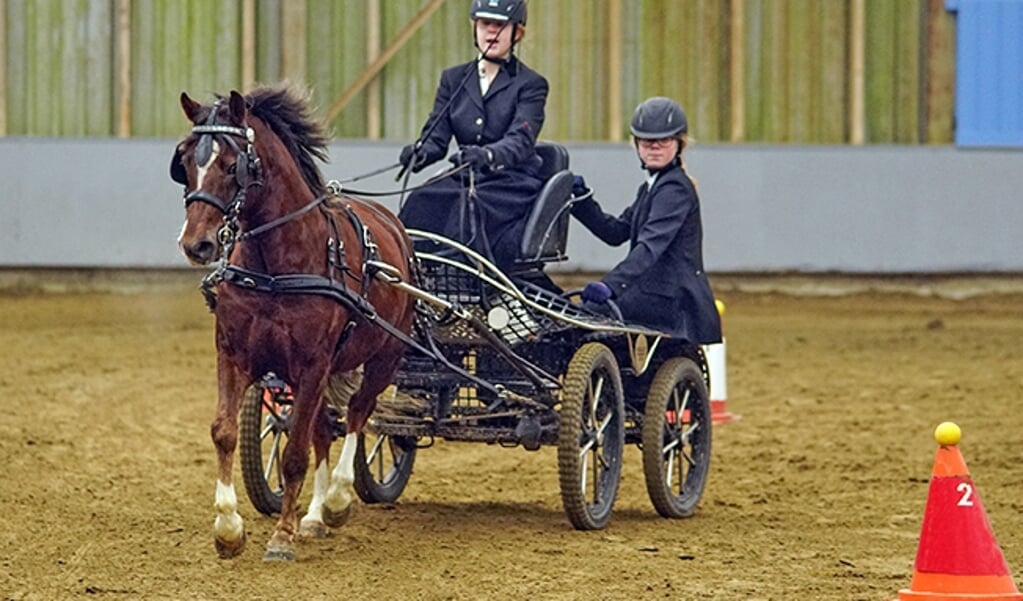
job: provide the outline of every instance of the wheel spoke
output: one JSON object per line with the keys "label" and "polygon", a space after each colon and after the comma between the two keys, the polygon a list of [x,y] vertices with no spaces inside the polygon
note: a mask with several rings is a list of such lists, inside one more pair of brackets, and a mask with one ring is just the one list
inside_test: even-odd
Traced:
{"label": "wheel spoke", "polygon": [[[686,387],[683,397],[679,403],[678,417],[678,421],[681,423],[682,419],[682,414],[687,407],[688,407],[691,394],[691,388]],[[677,387],[673,392],[673,398],[677,398]]]}
{"label": "wheel spoke", "polygon": [[601,421],[596,429],[595,434],[598,439],[601,439],[613,419],[613,414],[609,412]]}
{"label": "wheel spoke", "polygon": [[667,454],[667,463],[666,468],[664,473],[665,477],[664,483],[670,491],[672,487],[671,485],[672,475],[674,470],[675,458],[676,453],[672,452]]}
{"label": "wheel spoke", "polygon": [[673,437],[672,440],[662,447],[662,454],[668,454],[678,447],[680,444],[680,439]]}
{"label": "wheel spoke", "polygon": [[374,442],[371,450],[367,453],[366,458],[366,463],[368,466],[373,464],[373,463],[378,457],[384,438],[383,436],[379,436]]}
{"label": "wheel spoke", "polygon": [[683,442],[689,442],[694,433],[698,430],[700,426],[699,422],[694,422],[690,427],[686,429],[681,433],[680,438]]}
{"label": "wheel spoke", "polygon": [[588,454],[584,452],[581,456],[581,464],[579,472],[581,476],[580,479],[580,489],[584,497],[586,496],[587,487],[588,471],[589,458]]}
{"label": "wheel spoke", "polygon": [[271,474],[277,466],[277,474],[279,484],[283,485],[283,479],[281,475],[278,460],[280,449],[280,443],[283,437],[283,433],[278,432],[273,435],[272,443],[264,472],[264,478],[269,484]]}
{"label": "wheel spoke", "polygon": [[590,419],[589,424],[591,425],[596,422],[596,413],[599,399],[603,396],[604,377],[600,376],[593,384],[592,394],[588,400]]}

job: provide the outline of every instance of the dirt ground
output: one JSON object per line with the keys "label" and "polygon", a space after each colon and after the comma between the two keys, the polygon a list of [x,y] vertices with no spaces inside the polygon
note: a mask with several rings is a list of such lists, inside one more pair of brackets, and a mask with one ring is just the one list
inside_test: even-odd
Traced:
{"label": "dirt ground", "polygon": [[866,280],[803,277],[781,282],[767,278],[714,278],[716,293],[728,305],[724,320],[728,346],[728,409],[743,419],[715,428],[710,479],[698,513],[685,521],[659,519],[646,496],[639,451],[628,447],[619,498],[609,528],[596,532],[573,531],[560,506],[555,449],[534,451],[443,442],[420,452],[410,484],[397,504],[387,507],[359,505],[351,522],[329,538],[304,544],[294,565],[263,564],[262,551],[274,523],[256,512],[238,487],[251,546],[237,560],[217,560],[212,541],[215,457],[208,433],[215,397],[213,323],[195,286],[201,272],[164,280],[154,277],[97,287],[95,275],[53,276],[45,285],[18,274],[0,292],[0,390],[0,455],[6,458],[0,490],[0,600],[100,599],[517,599],[892,600],[911,580],[935,449],[932,431],[941,420],[958,421],[964,432],[961,448],[1000,546],[1018,583],[1023,575],[1023,410],[1023,290],[1018,278]]}

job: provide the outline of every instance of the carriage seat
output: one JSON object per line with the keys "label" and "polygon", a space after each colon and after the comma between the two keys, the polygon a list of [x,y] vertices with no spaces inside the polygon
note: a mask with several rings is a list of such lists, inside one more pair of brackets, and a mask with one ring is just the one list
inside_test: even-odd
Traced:
{"label": "carriage seat", "polygon": [[570,213],[569,209],[572,189],[573,176],[569,169],[569,157],[567,149],[559,144],[548,142],[538,142],[535,149],[543,161],[541,169],[541,177],[545,182],[526,221],[518,259],[515,266],[522,268],[541,266],[545,263],[565,260]]}

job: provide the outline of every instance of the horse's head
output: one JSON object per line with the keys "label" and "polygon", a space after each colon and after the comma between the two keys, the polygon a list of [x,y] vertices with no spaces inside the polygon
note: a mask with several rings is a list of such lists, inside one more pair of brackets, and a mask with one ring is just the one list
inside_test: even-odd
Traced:
{"label": "horse's head", "polygon": [[229,229],[241,210],[246,193],[252,185],[258,185],[261,175],[260,160],[255,153],[255,132],[247,123],[248,111],[245,98],[236,91],[231,91],[229,98],[219,98],[211,105],[204,105],[192,99],[184,91],[179,99],[184,113],[193,125],[190,135],[178,144],[170,166],[171,178],[185,186],[184,198],[186,217],[178,242],[182,252],[191,264],[206,265],[217,259],[233,233]]}
{"label": "horse's head", "polygon": [[244,239],[246,233],[240,229],[265,224],[323,193],[325,185],[316,160],[326,160],[327,135],[322,124],[312,117],[307,96],[285,85],[257,88],[243,98],[236,90],[208,105],[200,104],[182,92],[180,105],[192,125],[191,134],[178,145],[170,169],[172,179],[185,185],[186,220],[178,241],[182,252],[192,264],[208,264],[230,250],[234,241]]}

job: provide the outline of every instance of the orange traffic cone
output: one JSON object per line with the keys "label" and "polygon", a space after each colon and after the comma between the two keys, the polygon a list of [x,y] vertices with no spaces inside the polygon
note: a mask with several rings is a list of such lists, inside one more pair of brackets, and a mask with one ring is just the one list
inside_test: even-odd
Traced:
{"label": "orange traffic cone", "polygon": [[[707,358],[710,378],[710,401],[712,422],[716,424],[727,423],[739,420],[741,416],[729,412],[726,407],[727,393],[726,341],[723,335],[721,342],[703,346]],[[719,316],[723,317],[725,310],[725,304],[720,300],[714,300]]]}
{"label": "orange traffic cone", "polygon": [[1023,599],[1014,582],[1001,550],[996,541],[980,499],[957,445],[961,437],[961,431],[955,423],[945,422],[936,427],[935,437],[940,446],[936,454],[914,570],[910,588],[898,591],[898,601],[1015,601]]}

